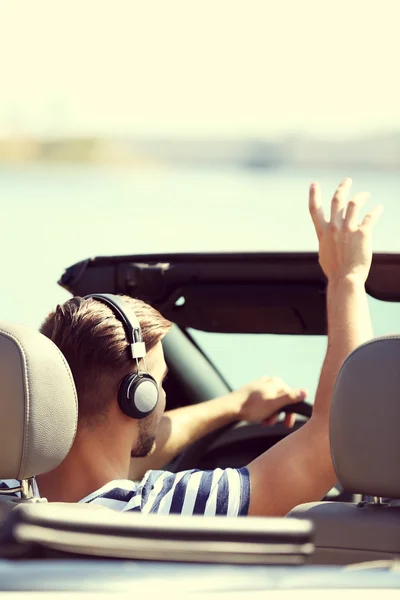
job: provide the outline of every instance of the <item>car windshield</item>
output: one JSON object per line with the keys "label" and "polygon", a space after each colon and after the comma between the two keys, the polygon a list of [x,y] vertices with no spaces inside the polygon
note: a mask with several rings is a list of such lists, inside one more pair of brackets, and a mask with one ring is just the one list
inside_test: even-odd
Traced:
{"label": "car windshield", "polygon": [[[256,334],[227,334],[206,332],[190,329],[189,332],[201,349],[216,366],[233,389],[245,384],[263,375],[278,376],[288,384],[294,387],[304,387],[308,389],[309,393],[308,401],[313,403],[320,371],[326,348],[326,336],[304,336]],[[396,332],[400,329],[400,303],[388,303],[369,298],[372,319],[375,335],[384,335]]]}

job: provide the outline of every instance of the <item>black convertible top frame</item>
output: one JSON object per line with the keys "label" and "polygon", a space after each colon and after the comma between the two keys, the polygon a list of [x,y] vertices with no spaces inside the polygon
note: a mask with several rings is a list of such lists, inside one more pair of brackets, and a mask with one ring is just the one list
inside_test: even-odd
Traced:
{"label": "black convertible top frame", "polygon": [[[318,253],[215,253],[139,255],[91,258],[75,264],[66,269],[58,283],[74,295],[83,296],[90,293],[104,293],[125,294],[142,299],[159,309],[163,315],[184,328],[190,327],[206,331],[222,332],[321,335],[326,333],[326,317],[325,300],[326,280],[318,262]],[[394,302],[400,301],[400,254],[375,254],[366,290],[371,296],[380,300]]]}

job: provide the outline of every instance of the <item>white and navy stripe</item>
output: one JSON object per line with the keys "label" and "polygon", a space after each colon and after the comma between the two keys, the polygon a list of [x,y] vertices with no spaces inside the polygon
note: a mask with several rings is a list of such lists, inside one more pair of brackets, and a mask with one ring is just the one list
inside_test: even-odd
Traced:
{"label": "white and navy stripe", "polygon": [[[191,470],[176,474],[165,471],[148,471],[141,483],[136,483],[129,480],[114,480],[83,499],[80,502],[101,505],[121,512],[134,511],[146,513],[167,514],[200,515],[213,516],[217,515],[230,516],[244,516],[248,514],[250,495],[249,471],[245,468],[239,469],[228,468],[209,471]],[[19,482],[8,481],[0,483],[0,487],[15,487]]]}
{"label": "white and navy stripe", "polygon": [[142,482],[138,484],[128,480],[113,481],[82,500],[82,502],[98,504],[120,511],[139,511],[144,513],[198,515],[210,515],[240,516],[247,515],[250,496],[249,474],[247,468],[237,469],[219,469],[208,471],[192,470],[176,474],[165,471],[148,471]]}

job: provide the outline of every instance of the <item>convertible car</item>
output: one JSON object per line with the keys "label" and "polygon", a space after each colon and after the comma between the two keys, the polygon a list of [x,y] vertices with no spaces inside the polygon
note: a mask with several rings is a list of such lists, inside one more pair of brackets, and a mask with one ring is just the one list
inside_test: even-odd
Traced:
{"label": "convertible car", "polygon": [[[297,507],[284,519],[237,519],[120,514],[103,507],[34,502],[32,476],[63,457],[67,438],[74,435],[75,416],[65,408],[72,401],[59,356],[47,357],[39,333],[4,322],[0,328],[0,447],[0,479],[20,478],[22,500],[17,502],[0,493],[0,590],[14,592],[53,592],[55,598],[63,592],[116,594],[173,594],[176,599],[194,593],[208,597],[255,598],[268,593],[271,598],[334,597],[341,588],[356,598],[367,598],[378,591],[385,598],[398,597],[400,586],[400,471],[397,466],[400,453],[400,404],[397,397],[400,386],[400,336],[380,336],[356,350],[344,363],[335,388],[331,421],[332,452],[338,483],[321,502]],[[308,401],[296,406],[298,429],[312,415],[312,401],[326,346],[325,280],[316,254],[308,253],[140,255],[90,258],[66,269],[59,283],[72,294],[109,293],[137,296],[156,307],[175,324],[163,343],[170,374],[166,383],[168,408],[204,402],[262,374],[278,375],[291,384],[310,388]],[[244,465],[291,433],[280,420],[271,427],[240,422],[206,436],[165,467],[172,471]],[[400,316],[400,254],[376,254],[367,284],[372,312],[380,334],[395,329],[396,314]]]}

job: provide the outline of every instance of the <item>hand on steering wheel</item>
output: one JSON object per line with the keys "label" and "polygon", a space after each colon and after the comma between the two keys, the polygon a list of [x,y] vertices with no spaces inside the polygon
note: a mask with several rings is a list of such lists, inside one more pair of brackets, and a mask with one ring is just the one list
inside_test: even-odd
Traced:
{"label": "hand on steering wheel", "polygon": [[291,409],[292,405],[296,405],[304,401],[307,396],[307,390],[303,389],[293,389],[277,377],[262,377],[245,385],[231,393],[227,398],[227,401],[237,403],[238,409],[238,419],[252,423],[260,422],[269,425],[273,425],[278,419],[280,413],[285,409],[285,425],[288,427],[293,427],[295,420],[295,406]]}

